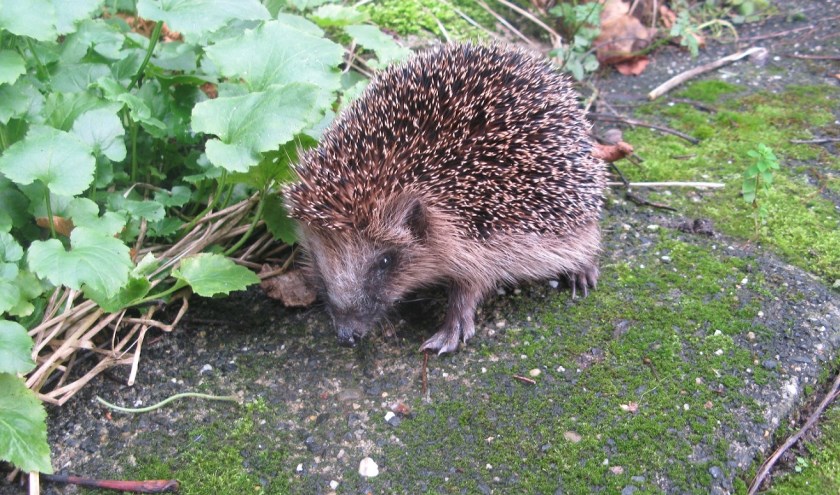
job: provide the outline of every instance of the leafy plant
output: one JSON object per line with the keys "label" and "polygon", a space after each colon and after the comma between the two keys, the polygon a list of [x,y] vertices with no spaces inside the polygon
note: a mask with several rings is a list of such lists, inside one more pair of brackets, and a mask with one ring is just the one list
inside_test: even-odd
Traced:
{"label": "leafy plant", "polygon": [[563,68],[568,71],[578,80],[582,80],[587,73],[591,73],[598,69],[599,63],[592,49],[592,45],[600,33],[600,16],[604,6],[598,2],[580,3],[576,2],[561,3],[551,8],[548,12],[559,19],[564,40],[568,40],[568,44],[552,51],[551,56],[559,58],[562,62]]}
{"label": "leafy plant", "polygon": [[[155,321],[156,301],[185,299],[187,290],[208,297],[240,290],[258,281],[258,277],[242,265],[266,250],[274,232],[286,242],[294,242],[293,231],[275,191],[294,176],[290,166],[299,151],[313,146],[339,106],[358,92],[364,78],[342,72],[345,52],[321,27],[368,50],[358,63],[381,67],[409,53],[373,27],[362,23],[367,16],[352,8],[309,1],[309,18],[283,12],[284,2],[268,2],[270,10],[258,0],[139,0],[133,2],[22,0],[3,0],[0,10],[0,457],[27,471],[50,471],[42,401],[62,405],[93,376],[67,381],[78,349],[100,349],[101,360],[94,371],[133,363],[132,382],[143,334],[153,325],[168,330],[175,324]],[[307,2],[290,2],[300,11]]]}
{"label": "leafy plant", "polygon": [[753,215],[755,226],[756,237],[758,237],[760,225],[766,222],[768,215],[767,205],[759,200],[759,194],[767,195],[773,184],[773,171],[779,169],[778,159],[770,148],[762,143],[758,145],[756,149],[748,151],[747,155],[755,160],[753,164],[748,167],[743,176],[742,188],[741,188],[744,201],[753,207]]}

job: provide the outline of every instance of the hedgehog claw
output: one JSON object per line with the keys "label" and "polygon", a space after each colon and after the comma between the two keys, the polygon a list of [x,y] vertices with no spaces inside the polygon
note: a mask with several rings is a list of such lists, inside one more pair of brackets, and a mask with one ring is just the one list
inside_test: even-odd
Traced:
{"label": "hedgehog claw", "polygon": [[584,298],[588,296],[589,289],[597,287],[597,282],[599,275],[599,271],[596,265],[592,265],[579,272],[568,275],[569,281],[572,292],[572,299],[576,299],[578,289],[580,289],[583,293]]}

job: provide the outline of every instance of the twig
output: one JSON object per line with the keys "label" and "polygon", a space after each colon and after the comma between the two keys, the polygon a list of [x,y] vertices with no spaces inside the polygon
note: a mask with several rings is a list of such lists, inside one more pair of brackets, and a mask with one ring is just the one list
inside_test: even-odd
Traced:
{"label": "twig", "polygon": [[732,54],[712,62],[689,70],[675,76],[653,90],[648,95],[649,100],[653,100],[685,82],[704,73],[709,72],[730,63],[751,55],[758,56],[766,56],[767,50],[762,47],[753,47],[746,50]]}
{"label": "twig", "polygon": [[555,46],[555,41],[562,41],[562,36],[530,12],[520,7],[513,3],[506,0],[497,0],[502,4],[515,11],[546,31],[552,36],[552,45]]}
{"label": "twig", "polygon": [[677,211],[676,208],[666,205],[660,203],[656,203],[640,197],[630,191],[630,183],[626,178],[621,170],[614,162],[610,162],[610,166],[619,176],[621,180],[621,183],[614,183],[617,185],[623,185],[625,189],[624,192],[627,199],[638,205],[645,206],[651,206],[657,208],[665,209],[671,211]]}
{"label": "twig", "polygon": [[45,480],[56,483],[64,483],[93,488],[113,490],[123,492],[148,493],[154,493],[177,492],[179,488],[179,482],[176,480],[153,480],[139,481],[117,480],[105,480],[85,478],[76,476],[56,475],[52,475],[40,474]]}
{"label": "twig", "polygon": [[612,187],[625,185],[631,187],[651,188],[670,187],[687,187],[701,189],[717,189],[725,187],[725,183],[705,182],[630,182],[625,184],[621,182],[608,182],[607,184]]}
{"label": "twig", "polygon": [[791,139],[789,143],[798,144],[821,144],[835,142],[840,142],[840,138],[819,138],[815,139],[809,140],[803,140]]}
{"label": "twig", "polygon": [[828,405],[835,399],[840,392],[840,374],[838,374],[829,393],[827,393],[816,409],[811,414],[803,427],[782,444],[762,465],[749,488],[748,495],[754,495],[767,477],[775,464],[782,455],[792,446],[814,425]]}
{"label": "twig", "polygon": [[423,356],[423,363],[421,371],[422,383],[422,395],[425,397],[427,393],[427,368],[428,358],[429,354],[428,351],[424,351]]}
{"label": "twig", "polygon": [[799,54],[784,54],[784,56],[791,58],[803,59],[810,60],[831,60],[833,61],[840,60],[840,55],[821,55]]}
{"label": "twig", "polygon": [[512,32],[520,38],[531,46],[534,47],[539,46],[518,30],[505,19],[491,8],[482,0],[473,0],[481,7],[495,18],[496,18],[499,23]]}
{"label": "twig", "polygon": [[519,375],[512,375],[512,379],[513,378],[524,383],[534,385],[538,382],[530,378]]}
{"label": "twig", "polygon": [[187,397],[197,398],[220,401],[239,402],[239,398],[235,396],[217,396],[199,393],[187,392],[173,395],[153,405],[141,408],[127,408],[115,405],[108,402],[96,395],[96,400],[107,407],[113,410],[126,413],[141,413],[153,411],[175,400]]}
{"label": "twig", "polygon": [[650,128],[661,132],[679,137],[693,144],[699,144],[699,140],[693,137],[679,131],[665,127],[647,123],[633,119],[620,116],[594,112],[589,112],[588,117],[594,120],[624,123],[628,125]]}

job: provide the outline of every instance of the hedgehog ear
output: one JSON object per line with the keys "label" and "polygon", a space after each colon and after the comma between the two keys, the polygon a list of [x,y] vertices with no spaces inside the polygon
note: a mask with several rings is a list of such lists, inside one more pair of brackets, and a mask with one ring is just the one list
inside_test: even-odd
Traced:
{"label": "hedgehog ear", "polygon": [[389,217],[393,225],[398,225],[404,228],[410,232],[414,238],[421,241],[425,239],[428,225],[427,210],[425,206],[420,199],[412,195],[404,195],[391,203],[390,213]]}

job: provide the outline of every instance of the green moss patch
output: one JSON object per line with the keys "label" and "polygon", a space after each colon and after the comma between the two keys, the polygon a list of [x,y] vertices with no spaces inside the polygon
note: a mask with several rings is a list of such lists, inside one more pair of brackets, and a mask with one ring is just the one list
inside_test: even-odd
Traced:
{"label": "green moss patch", "polygon": [[[446,34],[457,40],[482,39],[487,38],[487,33],[469,22],[454,9],[459,10],[481,25],[493,27],[495,19],[473,1],[456,0],[451,3],[437,0],[374,0],[361,8],[369,14],[376,25],[392,30],[403,36],[432,33],[437,37],[445,37],[440,25],[446,29]],[[493,5],[494,10],[500,6]]]}
{"label": "green moss patch", "polygon": [[[419,408],[414,419],[402,423],[395,433],[401,444],[385,447],[386,471],[372,485],[417,486],[417,493],[550,493],[618,493],[630,485],[642,490],[705,494],[724,477],[729,442],[744,435],[741,414],[751,415],[754,403],[739,391],[750,382],[768,382],[768,371],[756,368],[745,337],[751,331],[759,340],[769,332],[754,321],[761,296],[752,290],[760,284],[749,280],[742,286],[750,262],[687,244],[666,233],[640,257],[603,265],[603,285],[586,299],[571,302],[567,292],[556,292],[543,299],[537,294],[522,294],[514,315],[498,315],[527,323],[503,330],[501,342],[485,343],[494,350],[505,349],[511,355],[481,359],[465,372],[466,382],[431,374],[433,403]],[[534,377],[535,384],[524,383],[513,376]]]}
{"label": "green moss patch", "polygon": [[[740,193],[743,172],[752,162],[746,153],[762,142],[772,148],[781,161],[782,169],[776,173],[775,183],[769,195],[760,199],[770,212],[757,241],[770,246],[792,263],[811,271],[831,283],[840,278],[840,216],[833,201],[825,196],[824,191],[836,191],[840,161],[818,145],[791,144],[791,139],[808,139],[821,134],[835,119],[829,110],[840,95],[840,89],[826,86],[792,88],[781,94],[760,93],[723,102],[716,113],[700,111],[686,104],[658,104],[646,106],[645,113],[665,115],[670,126],[702,139],[697,147],[677,138],[642,129],[628,131],[625,138],[646,161],[639,167],[623,166],[625,174],[636,181],[709,181],[726,183],[725,189],[700,195],[685,189],[666,200],[688,214],[713,218],[718,229],[730,235],[751,239],[756,237],[751,207],[743,202]],[[718,85],[710,83],[697,83],[685,90],[684,94],[703,101]]]}
{"label": "green moss patch", "polygon": [[820,440],[807,446],[808,456],[797,456],[793,472],[774,482],[772,488],[766,493],[776,495],[816,495],[840,493],[840,479],[838,475],[840,471],[840,407],[835,406],[827,411],[820,424],[821,434]]}

